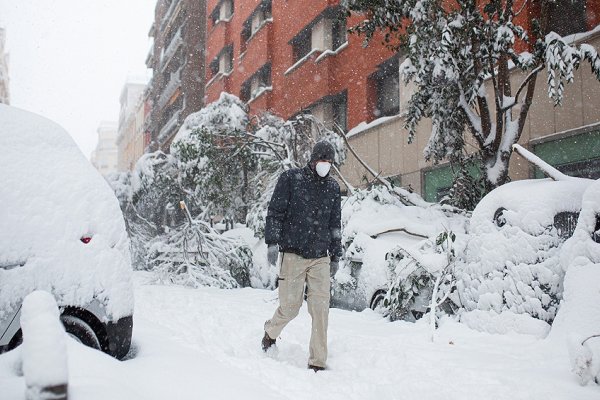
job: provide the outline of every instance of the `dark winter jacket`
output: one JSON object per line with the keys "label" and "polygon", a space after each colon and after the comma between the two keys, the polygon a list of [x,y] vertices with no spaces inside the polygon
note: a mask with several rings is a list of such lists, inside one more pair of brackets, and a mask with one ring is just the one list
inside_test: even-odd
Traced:
{"label": "dark winter jacket", "polygon": [[281,252],[293,252],[305,258],[315,258],[330,256],[332,261],[336,261],[342,256],[341,237],[341,202],[339,185],[333,178],[328,175],[324,178],[319,177],[308,165],[303,168],[297,168],[286,171],[281,175],[277,183],[268,208],[265,231],[265,240],[267,244],[278,244]]}

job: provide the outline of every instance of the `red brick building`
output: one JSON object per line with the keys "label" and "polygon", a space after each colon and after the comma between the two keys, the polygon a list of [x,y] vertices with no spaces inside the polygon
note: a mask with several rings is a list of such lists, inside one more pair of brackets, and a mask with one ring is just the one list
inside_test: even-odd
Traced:
{"label": "red brick building", "polygon": [[346,34],[347,27],[354,25],[361,19],[357,16],[346,20],[337,0],[272,1],[268,0],[207,0],[206,80],[205,103],[217,100],[221,92],[228,92],[238,96],[247,103],[253,113],[268,110],[286,119],[307,110],[324,122],[334,121],[347,129],[380,116],[397,114],[399,109],[398,58],[376,39],[368,48],[362,48],[362,38]]}

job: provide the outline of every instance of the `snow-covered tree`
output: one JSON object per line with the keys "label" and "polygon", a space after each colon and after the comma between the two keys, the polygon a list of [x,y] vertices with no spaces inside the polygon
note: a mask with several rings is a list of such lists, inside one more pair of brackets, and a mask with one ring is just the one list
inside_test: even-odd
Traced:
{"label": "snow-covered tree", "polygon": [[342,163],[345,157],[343,141],[321,123],[310,116],[301,116],[289,122],[270,114],[251,117],[245,104],[233,95],[223,92],[219,99],[187,118],[171,149],[180,172],[179,182],[186,192],[194,197],[201,210],[190,207],[194,215],[202,214],[201,219],[206,219],[209,214],[220,214],[233,217],[240,222],[246,222],[261,237],[268,202],[278,177],[283,170],[303,165],[308,161],[312,147],[316,141],[323,139],[330,141],[336,150],[336,163]]}
{"label": "snow-covered tree", "polygon": [[[269,200],[280,173],[287,168],[305,166],[315,142],[324,139],[332,143],[336,151],[336,163],[341,164],[345,160],[344,140],[310,116],[301,116],[289,122],[270,114],[250,117],[245,104],[233,95],[223,93],[218,100],[186,118],[171,147],[171,155],[159,151],[141,156],[132,174],[118,174],[108,178],[120,201],[131,239],[134,264],[137,269],[149,269],[159,273],[161,280],[196,285],[214,285],[222,287],[244,286],[248,284],[248,270],[252,257],[250,249],[242,243],[218,235],[210,226],[211,216],[221,215],[247,224],[259,238],[264,235],[264,222]],[[180,210],[181,200],[186,204],[186,214]]]}
{"label": "snow-covered tree", "polygon": [[251,141],[247,134],[249,123],[246,105],[235,96],[223,93],[219,99],[187,118],[182,129],[171,146],[171,152],[177,163],[179,184],[196,200],[190,204],[193,215],[201,214],[200,218],[206,220],[212,215],[220,215],[240,221],[245,219],[248,205],[254,195],[250,181],[257,168],[257,161],[249,145]]}
{"label": "snow-covered tree", "polygon": [[[594,48],[588,44],[573,45],[554,32],[548,32],[546,13],[553,0],[527,0],[518,2],[511,0],[455,0],[451,2],[442,0],[347,0],[347,12],[357,11],[365,14],[365,19],[350,31],[365,35],[365,43],[372,39],[377,31],[384,31],[387,44],[407,56],[399,68],[405,82],[413,82],[416,89],[409,103],[406,118],[406,125],[411,141],[422,118],[431,118],[433,128],[424,155],[435,162],[445,159],[452,160],[463,151],[466,131],[472,136],[479,147],[483,176],[488,190],[508,181],[508,166],[513,144],[519,140],[533,99],[538,74],[546,68],[548,75],[548,94],[557,106],[561,103],[565,82],[572,82],[575,70],[584,62],[589,62],[595,76],[600,80],[600,58]],[[532,6],[540,6],[540,21],[533,21],[536,28],[529,31],[515,22],[520,14],[523,18]],[[524,74],[520,82],[514,88],[511,79],[514,68]],[[492,93],[487,94],[486,87],[492,87]],[[530,51],[518,51],[523,46]]]}
{"label": "snow-covered tree", "polygon": [[246,220],[247,224],[259,238],[264,236],[264,227],[268,204],[280,174],[286,169],[302,167],[309,161],[312,148],[317,141],[326,140],[332,144],[335,150],[335,164],[339,166],[344,162],[346,155],[344,143],[341,137],[326,127],[319,121],[310,115],[301,115],[290,121],[285,121],[276,116],[267,113],[256,117],[253,121],[252,137],[254,138],[253,149],[258,158],[259,166],[257,172],[252,181],[258,195],[251,207]]}

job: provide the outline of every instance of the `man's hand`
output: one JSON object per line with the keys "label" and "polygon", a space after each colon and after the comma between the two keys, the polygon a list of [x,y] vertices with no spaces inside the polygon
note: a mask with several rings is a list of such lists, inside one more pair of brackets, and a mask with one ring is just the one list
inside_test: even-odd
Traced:
{"label": "man's hand", "polygon": [[268,244],[267,255],[267,259],[269,264],[273,266],[275,266],[276,265],[279,253],[279,249],[277,244],[270,244],[269,246]]}
{"label": "man's hand", "polygon": [[330,261],[330,277],[333,277],[336,273],[339,267],[339,261]]}

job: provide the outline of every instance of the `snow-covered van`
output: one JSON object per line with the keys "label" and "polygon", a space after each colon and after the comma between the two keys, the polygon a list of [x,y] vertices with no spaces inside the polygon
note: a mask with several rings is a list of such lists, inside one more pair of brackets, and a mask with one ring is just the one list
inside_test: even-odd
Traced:
{"label": "snow-covered van", "polygon": [[124,357],[129,350],[132,331],[133,299],[132,272],[128,239],[122,214],[117,200],[107,183],[82,154],[65,130],[53,122],[35,114],[0,104],[0,237],[0,353],[16,347],[21,342],[20,311],[24,297],[35,290],[44,290],[53,294],[61,310],[61,319],[68,333],[81,342],[118,358]]}

